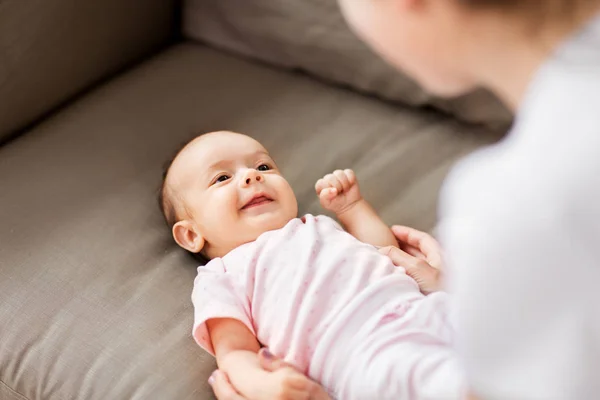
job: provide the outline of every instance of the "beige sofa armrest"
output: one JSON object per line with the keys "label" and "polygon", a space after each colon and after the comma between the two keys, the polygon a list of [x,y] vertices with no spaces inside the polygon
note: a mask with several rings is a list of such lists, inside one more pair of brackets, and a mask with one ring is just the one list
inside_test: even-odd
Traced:
{"label": "beige sofa armrest", "polygon": [[87,0],[83,1],[63,0],[36,0],[32,1],[12,0],[0,0],[0,143],[40,118],[76,94],[99,80],[150,53],[166,43],[173,37],[176,19],[176,0]]}

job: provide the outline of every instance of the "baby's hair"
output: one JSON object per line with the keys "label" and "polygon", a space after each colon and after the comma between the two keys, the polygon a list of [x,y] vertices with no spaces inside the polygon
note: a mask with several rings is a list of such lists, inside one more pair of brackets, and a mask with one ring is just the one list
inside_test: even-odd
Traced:
{"label": "baby's hair", "polygon": [[167,176],[174,161],[180,153],[193,139],[191,139],[181,144],[163,166],[162,178],[158,192],[158,204],[165,221],[170,230],[179,221],[177,211],[167,184]]}
{"label": "baby's hair", "polygon": [[[174,197],[169,188],[166,182],[169,171],[174,161],[184,148],[190,143],[198,137],[203,135],[197,135],[181,144],[163,166],[162,177],[157,197],[159,208],[168,227],[171,231],[173,227],[179,220],[179,217],[177,213],[177,209],[173,197]],[[202,264],[206,264],[210,260],[203,252],[197,253],[188,252],[194,259]]]}
{"label": "baby's hair", "polygon": [[[165,221],[169,228],[172,229],[175,224],[179,221],[179,217],[174,199],[175,195],[171,192],[166,182],[170,170],[174,161],[185,148],[192,142],[200,138],[211,134],[212,132],[199,134],[180,144],[172,155],[163,166],[163,170],[161,182],[158,192],[158,204]],[[185,204],[178,204],[181,206],[185,208]]]}

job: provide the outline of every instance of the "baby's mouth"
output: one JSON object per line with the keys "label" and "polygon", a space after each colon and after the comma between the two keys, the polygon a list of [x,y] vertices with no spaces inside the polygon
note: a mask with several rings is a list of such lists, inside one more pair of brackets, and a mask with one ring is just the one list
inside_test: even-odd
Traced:
{"label": "baby's mouth", "polygon": [[242,207],[242,210],[259,206],[272,202],[273,200],[267,196],[263,194],[260,194],[255,196],[248,202]]}

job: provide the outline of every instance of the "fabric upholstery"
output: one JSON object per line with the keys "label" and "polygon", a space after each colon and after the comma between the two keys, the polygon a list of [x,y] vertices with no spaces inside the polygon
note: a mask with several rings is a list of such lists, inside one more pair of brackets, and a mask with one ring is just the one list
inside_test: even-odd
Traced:
{"label": "fabric upholstery", "polygon": [[18,130],[30,124],[91,84],[150,53],[168,41],[174,31],[175,13],[175,0],[130,1],[110,0],[91,0],[83,1],[61,0],[0,0],[0,143]]}
{"label": "fabric upholstery", "polygon": [[16,392],[12,389],[2,382],[0,382],[0,399],[5,400],[27,400],[23,396]]}
{"label": "fabric upholstery", "polygon": [[0,149],[0,305],[0,395],[2,399],[69,399],[94,400],[147,399],[176,400],[213,398],[206,381],[215,366],[213,359],[196,346],[191,336],[193,315],[190,298],[197,263],[174,244],[158,210],[156,198],[163,163],[180,144],[200,132],[227,128],[251,134],[269,148],[298,195],[301,212],[321,213],[313,187],[318,177],[337,168],[355,168],[365,196],[389,223],[398,222],[428,230],[434,226],[437,190],[447,170],[456,158],[497,137],[484,129],[467,126],[436,112],[405,109],[343,89],[331,87],[317,81],[228,56],[200,45],[180,44],[98,88]]}
{"label": "fabric upholstery", "polygon": [[511,119],[509,112],[490,93],[479,91],[450,101],[436,98],[428,94],[412,81],[381,60],[351,32],[343,18],[336,0],[275,1],[271,0],[184,0],[183,5],[183,32],[187,37],[205,42],[220,48],[280,66],[302,70],[322,78],[391,100],[411,105],[432,105],[471,122],[482,122],[495,127],[505,127]]}

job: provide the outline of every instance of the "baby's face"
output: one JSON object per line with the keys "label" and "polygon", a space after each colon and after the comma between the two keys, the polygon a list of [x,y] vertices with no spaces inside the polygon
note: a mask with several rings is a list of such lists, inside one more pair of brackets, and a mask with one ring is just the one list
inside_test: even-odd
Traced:
{"label": "baby's face", "polygon": [[[253,241],[264,232],[281,228],[297,215],[298,210],[296,198],[288,182],[283,178],[274,162],[264,147],[255,140],[247,136],[230,132],[215,132],[200,137],[191,142],[178,156],[172,164],[167,181],[178,208],[178,213],[181,219],[172,230],[177,243],[195,252],[203,248],[207,256],[211,258],[222,256],[242,244]],[[186,247],[181,241],[192,243],[193,234],[198,234],[200,247]]]}

